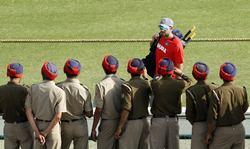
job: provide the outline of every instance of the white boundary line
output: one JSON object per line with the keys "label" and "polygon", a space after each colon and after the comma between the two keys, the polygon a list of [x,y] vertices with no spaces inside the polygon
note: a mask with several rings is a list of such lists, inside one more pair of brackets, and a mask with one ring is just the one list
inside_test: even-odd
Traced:
{"label": "white boundary line", "polygon": [[[150,39],[0,39],[0,43],[76,43],[93,42],[148,42],[152,40]],[[193,39],[192,42],[227,42],[246,41],[250,41],[250,38],[195,38],[197,39]]]}

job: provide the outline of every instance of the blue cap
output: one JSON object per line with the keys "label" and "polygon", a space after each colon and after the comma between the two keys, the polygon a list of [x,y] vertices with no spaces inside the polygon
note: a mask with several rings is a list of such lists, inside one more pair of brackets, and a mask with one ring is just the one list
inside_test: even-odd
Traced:
{"label": "blue cap", "polygon": [[173,74],[174,70],[174,66],[173,62],[169,59],[167,58],[163,58],[162,60],[161,58],[158,68],[158,73],[163,76],[167,75],[168,74]]}
{"label": "blue cap", "polygon": [[181,39],[182,39],[183,35],[179,29],[174,29],[172,32],[174,35]]}
{"label": "blue cap", "polygon": [[66,73],[72,75],[79,75],[81,68],[81,66],[80,62],[74,59],[68,59],[65,64],[64,67],[64,73]]}
{"label": "blue cap", "polygon": [[46,76],[47,79],[53,80],[57,77],[58,73],[57,75],[57,69],[56,65],[50,62],[45,62],[43,65],[41,70],[42,74],[42,75]]}
{"label": "blue cap", "polygon": [[21,78],[23,73],[23,66],[19,63],[11,63],[13,64],[9,64],[7,67],[7,76],[15,78]]}
{"label": "blue cap", "polygon": [[231,62],[227,62],[223,64],[222,64],[220,68],[220,74],[219,74],[222,79],[226,81],[233,81],[235,76],[236,76],[237,70],[234,64],[230,63]]}

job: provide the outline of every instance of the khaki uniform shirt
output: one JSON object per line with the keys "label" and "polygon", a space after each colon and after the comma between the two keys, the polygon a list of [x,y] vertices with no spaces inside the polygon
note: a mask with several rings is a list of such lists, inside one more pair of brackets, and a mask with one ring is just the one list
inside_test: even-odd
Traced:
{"label": "khaki uniform shirt", "polygon": [[192,124],[195,122],[200,122],[205,121],[207,120],[208,106],[209,105],[208,94],[211,90],[216,88],[216,86],[212,84],[209,84],[204,81],[198,81],[196,84],[190,87],[186,90],[186,119],[190,121],[191,125]]}
{"label": "khaki uniform shirt", "polygon": [[122,85],[122,91],[123,105],[123,109],[128,110],[129,112],[128,120],[129,119],[135,119],[142,118],[148,116],[149,94],[150,96],[151,92],[151,89],[149,83],[145,80],[139,77],[132,77],[130,80]]}
{"label": "khaki uniform shirt", "polygon": [[62,116],[62,120],[69,120],[76,119],[80,119],[84,117],[84,111],[88,112],[92,111],[91,95],[87,87],[82,85],[78,79],[66,79],[65,81],[57,84],[57,86],[63,89],[66,94],[66,102],[67,112],[63,113]]}
{"label": "khaki uniform shirt", "polygon": [[25,105],[27,108],[31,108],[35,118],[37,118],[41,120],[44,120],[51,121],[56,113],[61,112],[66,112],[66,99],[65,92],[60,88],[56,86],[54,81],[50,81],[46,80],[41,83],[32,85],[30,91],[30,92],[25,103]]}
{"label": "khaki uniform shirt", "polygon": [[115,75],[113,74],[109,74],[111,75],[107,75],[103,80],[96,84],[95,95],[94,101],[96,106],[97,107],[102,109],[102,113],[101,115],[102,119],[118,119],[120,116],[122,100],[121,99],[121,87],[124,81],[119,78]]}
{"label": "khaki uniform shirt", "polygon": [[174,116],[181,113],[181,96],[183,92],[185,89],[186,88],[190,86],[191,82],[187,82],[181,79],[172,79],[171,77],[167,76],[160,78],[151,82],[152,91],[153,91],[154,98],[152,106],[151,111],[153,115],[163,115]]}
{"label": "khaki uniform shirt", "polygon": [[27,97],[28,93],[27,89],[24,87],[20,85],[15,84],[11,82],[8,82],[7,84],[0,87],[0,113],[3,113],[3,118],[6,122],[10,123],[17,122],[22,122],[27,121],[27,119],[24,106],[26,97]]}
{"label": "khaki uniform shirt", "polygon": [[[238,124],[245,119],[244,113],[247,111],[249,104],[248,105],[247,93],[245,88],[234,85],[230,82],[226,82],[216,89],[209,93],[209,98],[210,102],[209,107],[208,122],[211,123],[216,122],[216,126],[229,126]],[[217,96],[219,100],[217,100],[216,96]]]}

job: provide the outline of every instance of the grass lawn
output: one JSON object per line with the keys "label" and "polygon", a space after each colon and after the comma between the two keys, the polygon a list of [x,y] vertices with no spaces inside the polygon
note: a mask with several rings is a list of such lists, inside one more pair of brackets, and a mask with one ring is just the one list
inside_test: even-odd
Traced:
{"label": "grass lawn", "polygon": [[196,25],[197,29],[197,38],[228,37],[250,37],[250,32],[247,32],[250,20],[249,0],[184,0],[180,1],[172,0],[89,0],[6,0],[0,0],[0,18],[1,22],[0,33],[0,38],[3,39],[9,38],[13,39],[20,38],[30,38],[35,39],[39,38],[52,39],[63,39],[88,38],[95,39],[99,38],[103,39],[110,38],[119,39],[128,38],[150,38],[154,32],[158,31],[157,26],[161,17],[167,16],[173,19],[176,27],[181,29],[183,32],[188,30],[192,25]]}
{"label": "grass lawn", "polygon": [[[250,33],[248,29],[250,18],[249,0],[198,0],[194,1],[188,0],[179,1],[173,0],[102,0],[45,0],[41,1],[37,0],[0,0],[0,18],[1,22],[0,33],[0,39],[112,39],[147,39],[151,38],[152,34],[158,31],[157,26],[161,17],[167,16],[173,19],[176,27],[180,29],[184,32],[194,25],[197,27],[197,38],[246,38],[250,37]],[[23,64],[25,68],[25,77],[23,81],[26,84],[38,83],[41,79],[40,70],[43,62],[47,60],[54,62],[60,68],[60,73],[57,81],[61,81],[65,77],[62,70],[64,63],[67,58],[74,58],[79,59],[83,66],[80,80],[88,86],[93,94],[95,83],[99,81],[103,76],[103,72],[101,66],[101,62],[104,55],[108,54],[112,54],[120,60],[120,65],[119,74],[122,78],[129,79],[126,68],[128,58],[137,57],[142,58],[147,54],[149,43],[0,43],[0,84],[6,83],[7,79],[6,74],[6,67],[8,63],[17,61]],[[225,42],[221,43],[215,42],[211,43],[191,43],[185,50],[185,72],[190,75],[193,63],[197,61],[205,61],[210,67],[210,73],[209,80],[220,84],[221,82],[218,77],[218,71],[220,64],[226,61],[230,61],[236,64],[238,68],[238,73],[236,83],[250,88],[249,66],[249,53],[250,46],[249,42]]]}
{"label": "grass lawn", "polygon": [[[25,84],[30,84],[38,82],[41,80],[40,70],[44,61],[53,61],[60,69],[57,81],[61,81],[66,78],[63,72],[63,65],[68,58],[74,58],[80,60],[83,66],[82,72],[80,78],[80,80],[88,86],[93,93],[94,89],[94,86],[104,75],[101,64],[104,55],[108,54],[112,54],[118,58],[120,62],[119,72],[119,76],[125,79],[129,78],[126,68],[127,62],[129,58],[137,57],[142,58],[147,54],[148,48],[148,43],[94,43],[72,44],[35,44],[23,43],[21,44],[0,44],[1,53],[0,66],[0,83],[2,84],[6,82],[8,78],[6,76],[6,65],[10,62],[19,62],[23,64],[25,68],[24,69],[25,76],[23,80]],[[249,87],[250,78],[248,74],[248,65],[246,65],[249,61],[248,56],[250,51],[244,47],[248,46],[247,42],[238,43],[238,42],[228,44],[229,43],[191,43],[185,50],[185,67],[184,72],[191,76],[192,65],[197,61],[202,61],[207,63],[210,68],[209,80],[218,84],[222,83],[218,76],[219,65],[226,61],[231,61],[238,67],[238,71],[236,83],[242,85]]]}

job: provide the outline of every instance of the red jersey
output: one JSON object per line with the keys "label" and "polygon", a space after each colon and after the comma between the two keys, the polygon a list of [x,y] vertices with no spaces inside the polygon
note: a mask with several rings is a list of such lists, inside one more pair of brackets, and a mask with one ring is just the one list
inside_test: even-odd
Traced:
{"label": "red jersey", "polygon": [[163,58],[168,58],[173,61],[175,67],[179,64],[185,63],[184,62],[184,54],[183,47],[181,42],[178,37],[169,38],[162,36],[157,45],[155,53],[156,59],[156,76],[158,73],[158,69],[159,61]]}

